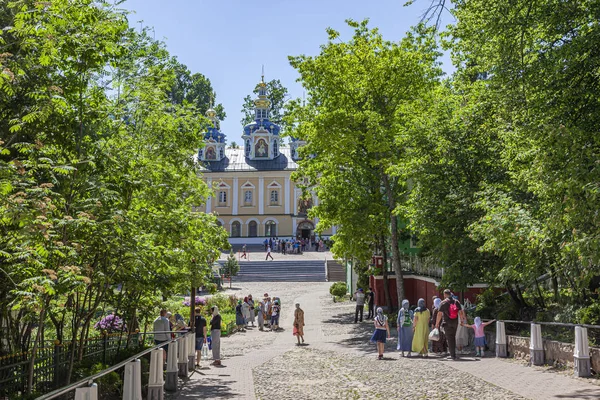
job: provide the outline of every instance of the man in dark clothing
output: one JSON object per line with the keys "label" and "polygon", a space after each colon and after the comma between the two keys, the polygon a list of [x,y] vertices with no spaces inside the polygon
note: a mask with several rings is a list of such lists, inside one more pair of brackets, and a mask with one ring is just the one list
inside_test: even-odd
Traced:
{"label": "man in dark clothing", "polygon": [[371,319],[374,318],[374,303],[375,299],[373,289],[369,287],[369,293],[367,294],[368,308],[368,314],[367,319]]}
{"label": "man in dark clothing", "polygon": [[207,322],[205,318],[201,314],[201,309],[196,307],[195,312],[194,324],[196,336],[195,348],[196,352],[196,366],[198,366],[201,359],[201,352],[203,344],[207,342]]}
{"label": "man in dark clothing", "polygon": [[444,299],[440,305],[435,326],[438,330],[440,326],[441,321],[441,326],[445,334],[450,354],[449,359],[456,360],[456,333],[459,321],[459,314],[462,308],[460,303],[452,298],[452,292],[448,289],[444,289]]}

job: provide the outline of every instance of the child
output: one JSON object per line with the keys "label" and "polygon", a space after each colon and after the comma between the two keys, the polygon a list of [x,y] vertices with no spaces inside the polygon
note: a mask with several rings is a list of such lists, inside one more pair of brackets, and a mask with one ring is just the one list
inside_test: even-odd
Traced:
{"label": "child", "polygon": [[475,332],[475,339],[474,344],[476,348],[476,357],[484,357],[484,352],[486,344],[484,329],[486,326],[496,321],[494,320],[496,319],[483,323],[480,317],[475,317],[473,325],[465,324],[461,322],[461,325],[465,326],[469,328],[473,328]]}

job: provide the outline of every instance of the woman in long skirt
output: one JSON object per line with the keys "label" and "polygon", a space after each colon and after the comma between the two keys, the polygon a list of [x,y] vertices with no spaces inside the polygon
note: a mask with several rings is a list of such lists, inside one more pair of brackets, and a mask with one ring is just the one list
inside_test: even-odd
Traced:
{"label": "woman in long skirt", "polygon": [[421,298],[418,301],[418,306],[414,313],[414,318],[413,322],[414,326],[414,334],[412,344],[412,351],[418,353],[423,357],[428,357],[428,340],[429,330],[430,312],[426,306],[425,300]]}
{"label": "woman in long skirt", "polygon": [[252,297],[252,295],[248,295],[249,315],[249,321],[254,327],[255,319],[255,303]]}
{"label": "woman in long skirt", "polygon": [[242,311],[244,319],[245,325],[246,327],[250,321],[250,315],[249,308],[248,297],[245,297],[242,303]]}
{"label": "woman in long skirt", "polygon": [[402,303],[402,308],[399,310],[397,319],[398,333],[398,339],[397,350],[402,352],[402,357],[404,357],[404,352],[408,352],[408,356],[411,357],[411,351],[413,336],[413,312],[409,308],[409,302],[406,298]]}
{"label": "woman in long skirt", "polygon": [[262,331],[264,330],[265,310],[265,302],[266,301],[262,300],[258,302],[258,313],[257,317],[259,330]]}
{"label": "woman in long skirt", "polygon": [[375,330],[370,340],[372,342],[376,343],[378,352],[378,359],[382,361],[386,341],[386,337],[391,339],[387,315],[384,315],[381,306],[377,310],[377,314],[374,320]]}
{"label": "woman in long skirt", "polygon": [[[432,352],[437,354],[442,353],[446,353],[447,349],[447,345],[445,335],[440,328],[438,329],[439,333],[439,341],[432,341]],[[439,311],[439,308],[442,300],[436,297],[433,304],[433,309],[432,316],[430,322],[431,329],[434,329]]]}
{"label": "woman in long skirt", "polygon": [[243,332],[245,331],[245,323],[243,314],[242,301],[238,299],[238,303],[236,306],[235,310],[236,320],[236,324],[238,331]]}
{"label": "woman in long skirt", "polygon": [[297,337],[298,345],[304,342],[304,328],[305,324],[304,319],[304,311],[300,307],[300,303],[295,304],[296,309],[294,313],[293,334]]}

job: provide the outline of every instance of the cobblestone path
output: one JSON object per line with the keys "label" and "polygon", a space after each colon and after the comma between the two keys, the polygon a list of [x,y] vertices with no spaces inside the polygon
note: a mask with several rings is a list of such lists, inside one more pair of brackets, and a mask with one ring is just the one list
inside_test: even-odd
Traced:
{"label": "cobblestone path", "polygon": [[[195,371],[179,393],[177,400],[204,398],[230,399],[401,399],[600,399],[600,388],[585,381],[554,373],[548,373],[491,357],[480,360],[465,355],[458,363],[435,358],[401,358],[395,350],[396,340],[387,343],[385,360],[377,361],[375,347],[368,340],[372,331],[372,322],[353,323],[353,303],[333,303],[328,293],[329,283],[245,283],[244,287],[233,291],[241,296],[250,293],[256,298],[267,292],[282,299],[282,332],[263,332],[253,329],[222,339],[223,368],[205,367]],[[296,339],[291,334],[294,302],[299,302],[305,312],[306,323],[305,332],[306,346],[295,346]]]}

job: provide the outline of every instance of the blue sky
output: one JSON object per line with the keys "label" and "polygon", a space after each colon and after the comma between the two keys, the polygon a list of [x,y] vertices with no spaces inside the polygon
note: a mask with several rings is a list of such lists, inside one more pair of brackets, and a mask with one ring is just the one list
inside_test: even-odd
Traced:
{"label": "blue sky", "polygon": [[[265,65],[265,80],[280,79],[293,97],[301,97],[303,93],[301,85],[295,81],[299,76],[289,64],[287,55],[315,55],[319,53],[319,46],[327,41],[325,29],[331,27],[341,32],[344,41],[352,36],[344,21],[348,18],[359,20],[369,18],[371,27],[378,27],[385,39],[394,41],[402,38],[405,32],[418,23],[425,8],[430,4],[430,0],[420,0],[408,7],[402,7],[406,0],[295,0],[264,0],[260,1],[224,0],[209,1],[199,0],[129,0],[121,6],[136,13],[129,17],[131,25],[139,27],[142,20],[145,26],[153,27],[156,39],[164,40],[170,53],[175,56],[193,72],[200,72],[209,78],[217,94],[217,101],[224,105],[228,117],[220,126],[229,143],[233,141],[241,142],[242,127],[240,123],[243,98],[250,93],[261,77],[261,65]],[[451,71],[450,60],[446,56],[443,60],[445,71]],[[446,15],[446,22],[450,22],[450,17]]]}

